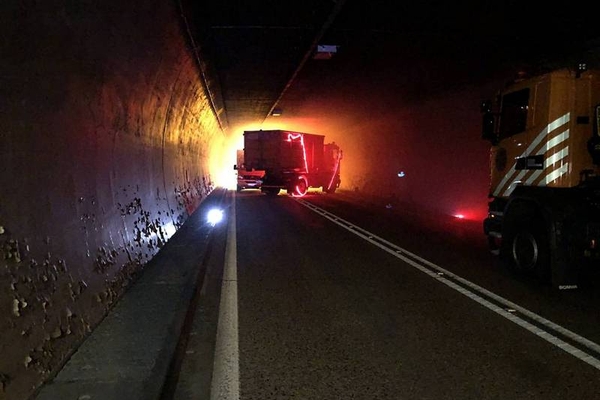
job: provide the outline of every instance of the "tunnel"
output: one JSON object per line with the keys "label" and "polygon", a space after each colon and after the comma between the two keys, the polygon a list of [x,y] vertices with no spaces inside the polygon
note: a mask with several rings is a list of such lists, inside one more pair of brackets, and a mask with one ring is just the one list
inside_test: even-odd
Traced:
{"label": "tunnel", "polygon": [[[230,81],[219,81],[197,36],[192,15],[204,6],[185,1],[6,1],[0,7],[0,110],[0,259],[0,400],[26,400],[59,371],[61,367],[143,273],[147,265],[214,192],[229,186],[243,127],[297,129],[323,134],[344,148],[341,189],[379,198],[391,206],[420,207],[449,215],[461,211],[473,219],[481,218],[486,206],[488,147],[478,138],[479,98],[493,86],[456,89],[477,74],[480,85],[485,63],[476,58],[476,67],[450,81],[442,77],[443,63],[429,74],[440,79],[425,89],[422,67],[382,72],[389,60],[369,58],[369,53],[341,55],[363,66],[372,62],[377,73],[365,70],[357,87],[355,76],[345,71],[343,91],[329,85],[335,59],[327,66],[304,63],[345,2],[311,2],[310,14],[318,21],[304,37],[291,29],[277,29],[279,56],[261,52],[263,66],[270,65],[266,76],[237,92],[234,78],[239,71],[228,65]],[[241,42],[239,48],[227,48],[230,57],[248,61],[255,53]],[[384,88],[373,98],[365,81],[376,81]],[[464,198],[456,200],[456,193],[439,189],[455,182]],[[451,94],[436,98],[436,85],[452,89]],[[234,120],[224,115],[238,106],[242,119]],[[406,82],[417,82],[412,91],[397,91]],[[257,75],[250,64],[241,62],[241,70]],[[365,47],[385,46],[374,36],[360,40],[376,39]],[[282,109],[279,120],[266,119]],[[406,65],[399,54],[394,65]],[[229,91],[225,100],[218,87]],[[332,55],[319,54],[322,63]],[[350,40],[346,31],[338,40]],[[292,82],[298,90],[286,92]],[[417,98],[416,106],[403,107]],[[429,97],[416,96],[426,89]],[[415,44],[406,45],[411,55]]]}

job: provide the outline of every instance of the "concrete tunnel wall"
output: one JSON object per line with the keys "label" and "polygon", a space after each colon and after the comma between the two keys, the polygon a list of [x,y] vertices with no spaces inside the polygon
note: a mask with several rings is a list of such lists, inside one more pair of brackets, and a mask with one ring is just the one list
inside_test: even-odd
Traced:
{"label": "concrete tunnel wall", "polygon": [[177,1],[135,0],[23,2],[7,1],[0,6],[1,37],[0,42],[0,183],[0,338],[0,399],[27,399],[46,379],[50,378],[123,293],[148,262],[212,190],[210,154],[219,154],[224,137],[202,85],[196,57],[190,46]]}

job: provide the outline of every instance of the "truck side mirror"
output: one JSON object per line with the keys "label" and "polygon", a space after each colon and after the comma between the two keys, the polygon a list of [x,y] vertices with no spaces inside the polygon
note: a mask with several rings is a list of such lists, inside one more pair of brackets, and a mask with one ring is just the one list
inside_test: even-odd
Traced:
{"label": "truck side mirror", "polygon": [[238,169],[237,165],[234,164],[233,167],[234,170],[237,170]]}
{"label": "truck side mirror", "polygon": [[497,142],[496,127],[496,117],[492,110],[491,101],[487,100],[481,103],[482,121],[482,139],[487,140],[493,143]]}

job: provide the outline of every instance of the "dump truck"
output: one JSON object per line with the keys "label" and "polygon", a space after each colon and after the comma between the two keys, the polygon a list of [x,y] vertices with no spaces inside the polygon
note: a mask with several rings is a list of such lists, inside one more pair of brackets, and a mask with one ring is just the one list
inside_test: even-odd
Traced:
{"label": "dump truck", "polygon": [[577,289],[581,284],[582,270],[599,266],[600,222],[600,70],[588,68],[584,63],[572,68],[562,68],[527,77],[521,76],[502,89],[494,99],[482,102],[482,137],[490,142],[490,182],[488,214],[483,223],[483,230],[488,239],[490,250],[514,271],[538,278],[558,289]]}
{"label": "dump truck", "polygon": [[281,190],[286,190],[289,195],[300,197],[305,195],[309,188],[321,188],[323,192],[334,193],[341,183],[340,174],[340,164],[342,157],[342,151],[335,142],[325,144],[325,136],[321,135],[284,130],[255,130],[251,131],[244,131],[244,161],[246,169],[265,171],[261,186],[261,191],[269,195],[278,195]]}

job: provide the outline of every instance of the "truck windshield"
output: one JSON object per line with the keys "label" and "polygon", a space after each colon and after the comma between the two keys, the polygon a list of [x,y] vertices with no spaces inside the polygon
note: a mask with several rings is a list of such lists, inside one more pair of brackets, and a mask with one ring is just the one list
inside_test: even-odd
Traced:
{"label": "truck windshield", "polygon": [[526,88],[521,90],[504,95],[502,101],[502,111],[500,117],[500,127],[499,134],[501,139],[509,137],[524,131],[526,128],[530,89]]}

